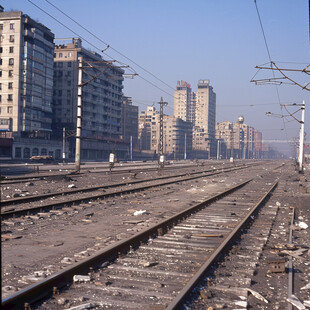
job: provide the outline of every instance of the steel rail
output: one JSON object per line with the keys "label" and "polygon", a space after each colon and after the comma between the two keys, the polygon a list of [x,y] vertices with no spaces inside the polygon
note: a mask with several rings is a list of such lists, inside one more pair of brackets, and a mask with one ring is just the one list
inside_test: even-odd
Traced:
{"label": "steel rail", "polygon": [[[1,212],[1,220],[12,217],[16,217],[30,214],[38,212],[44,209],[54,209],[58,207],[73,205],[75,203],[87,202],[88,200],[102,199],[119,195],[131,193],[144,190],[151,188],[172,184],[178,182],[182,182],[186,181],[214,175],[222,173],[223,172],[216,172],[197,176],[187,177],[182,179],[176,180],[172,180],[159,183],[140,186],[133,188],[115,191],[113,192],[97,194],[92,196],[76,198],[64,201],[55,202],[18,210],[9,210],[6,212]],[[233,171],[242,169],[245,167],[240,167],[230,170]],[[123,185],[129,185],[127,183]]]}
{"label": "steel rail", "polygon": [[[96,168],[84,167],[80,169],[85,171],[78,173],[74,173],[72,168],[65,169],[72,172],[66,173],[60,173],[56,176],[82,176],[91,171],[90,173],[106,173],[113,174],[137,172],[141,172],[146,170],[151,171],[155,171],[159,168],[154,164],[155,167],[145,167],[144,169],[142,165],[136,166],[120,166],[114,167],[112,171],[110,171],[109,167],[94,167]],[[43,177],[54,177],[54,174],[40,173],[40,174],[24,176],[19,176],[15,177],[5,176],[4,180],[16,182],[22,181],[26,181],[30,179],[37,179]],[[165,166],[165,170],[170,170],[182,168],[194,168],[200,166],[196,164],[191,165],[171,166]],[[59,171],[60,167],[56,167],[58,168],[51,171],[55,171],[53,172]],[[3,184],[13,184],[8,182],[3,182]],[[128,169],[120,170],[123,168],[130,168]]]}
{"label": "steel rail", "polygon": [[202,280],[203,277],[221,253],[226,249],[233,239],[240,231],[248,221],[249,219],[275,188],[278,183],[277,179],[272,185],[256,205],[250,210],[246,216],[223,241],[219,247],[213,252],[208,260],[204,264],[197,272],[194,276],[184,287],[179,293],[174,300],[170,303],[166,309],[167,310],[183,309],[183,306],[188,296],[199,284]]}
{"label": "steel rail", "polygon": [[246,165],[244,166],[237,166],[232,168],[230,167],[225,168],[217,169],[216,170],[212,169],[202,171],[198,171],[170,176],[163,176],[155,178],[149,179],[138,180],[130,181],[123,182],[115,184],[99,185],[95,186],[69,190],[63,192],[59,192],[47,193],[35,196],[20,197],[16,198],[2,200],[1,207],[12,205],[19,203],[24,203],[31,202],[45,198],[67,195],[83,192],[95,191],[95,190],[111,188],[129,185],[142,183],[152,181],[186,176],[219,171],[219,173],[232,171],[244,168],[250,167]]}
{"label": "steel rail", "polygon": [[[82,168],[82,170],[88,170],[87,172],[83,171],[77,174],[73,172],[67,173],[60,173],[56,176],[64,176],[62,177],[68,176],[68,177],[72,176],[79,177],[83,176],[91,170],[90,174],[91,173],[99,173],[114,174],[125,173],[142,172],[146,170],[149,171],[157,171],[159,167],[154,167],[144,168],[141,164],[141,167],[134,168],[135,166],[127,170],[114,170],[120,168],[126,168],[129,166],[123,167],[114,167],[110,173],[110,169],[105,167],[99,168]],[[42,178],[43,177],[55,177],[55,174],[44,174],[40,173],[40,175],[21,176],[17,177],[4,176],[4,179],[2,180],[2,184],[7,184],[22,183],[19,181],[25,181]],[[166,165],[163,171],[178,169],[182,168],[195,168],[205,166],[204,164],[194,164],[190,165],[180,165],[178,166],[174,165],[170,166]],[[262,163],[262,161],[255,161],[250,163],[252,165],[258,165]],[[55,171],[59,171],[56,168]]]}
{"label": "steel rail", "polygon": [[[294,289],[294,281],[293,283],[294,277],[294,273],[292,256],[289,256],[288,269],[288,299],[291,299]],[[292,244],[293,234],[293,228],[295,216],[295,209],[293,206],[292,210],[292,214],[290,223],[289,238],[289,244]],[[288,301],[287,308],[288,310],[292,310],[293,308],[292,304],[289,302]]]}
{"label": "steel rail", "polygon": [[192,206],[180,212],[175,215],[156,224],[151,227],[145,229],[133,236],[115,243],[103,249],[103,250],[92,256],[64,269],[40,282],[30,286],[2,300],[1,308],[4,310],[19,309],[27,303],[30,304],[35,302],[51,294],[61,288],[72,283],[74,275],[81,274],[89,272],[90,267],[100,266],[104,262],[112,260],[136,247],[138,247],[141,242],[145,242],[151,237],[162,234],[175,225],[192,214],[199,211],[215,201],[231,193],[249,183],[253,179],[249,179],[218,194],[214,195],[202,202],[194,206]]}

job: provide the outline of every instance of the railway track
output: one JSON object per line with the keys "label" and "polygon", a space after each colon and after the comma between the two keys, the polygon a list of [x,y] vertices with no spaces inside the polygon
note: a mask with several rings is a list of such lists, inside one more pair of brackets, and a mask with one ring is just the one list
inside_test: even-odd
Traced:
{"label": "railway track", "polygon": [[[239,166],[231,166],[219,169],[210,169],[188,173],[183,173],[170,176],[162,176],[150,179],[136,180],[129,180],[120,183],[88,187],[58,192],[48,193],[39,195],[15,198],[2,201],[1,212],[1,218],[6,219],[12,217],[17,217],[59,208],[71,206],[83,202],[87,202],[91,200],[102,199],[148,189],[153,187],[164,186],[178,182],[190,181],[198,178],[202,178],[249,168],[254,165],[241,165]],[[74,198],[65,198],[69,196],[74,196]],[[48,201],[49,197],[53,200]],[[38,205],[34,205],[37,201]]]}
{"label": "railway track", "polygon": [[126,239],[107,247],[100,252],[53,275],[40,282],[22,290],[2,301],[2,309],[12,309],[22,307],[27,303],[31,304],[54,292],[54,297],[35,305],[41,309],[55,309],[65,305],[75,306],[84,304],[86,310],[87,305],[115,309],[137,309],[141,308],[154,309],[175,309],[184,304],[189,294],[198,284],[201,278],[214,262],[240,233],[253,219],[253,215],[263,204],[277,184],[275,173],[243,182],[181,212]]}
{"label": "railway track", "polygon": [[[58,166],[57,169],[52,169],[48,172],[38,171],[30,175],[10,176],[2,176],[2,184],[5,185],[20,183],[36,180],[39,180],[43,178],[49,179],[53,179],[55,177],[55,173],[57,172],[56,176],[71,177],[69,176],[80,177],[84,177],[89,174],[106,174],[113,175],[138,173],[148,171],[158,171],[158,165],[153,163],[149,164],[145,163],[141,164],[117,166],[110,170],[109,166],[103,166],[83,168],[83,166],[79,173],[76,173],[73,168],[69,169],[63,168],[62,166]],[[205,166],[205,162],[200,162],[202,163],[198,163],[171,165],[167,165],[164,167],[164,171],[167,171],[190,168],[191,169],[196,169]],[[214,166],[220,165],[219,163],[215,163]]]}

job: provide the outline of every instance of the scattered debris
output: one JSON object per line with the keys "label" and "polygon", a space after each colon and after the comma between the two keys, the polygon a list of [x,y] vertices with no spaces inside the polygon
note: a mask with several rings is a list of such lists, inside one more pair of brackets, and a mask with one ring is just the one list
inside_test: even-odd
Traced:
{"label": "scattered debris", "polygon": [[138,210],[140,211],[136,211],[132,214],[135,216],[141,215],[146,213],[148,211],[144,210]]}
{"label": "scattered debris", "polygon": [[247,289],[254,297],[266,303],[268,303],[268,300],[263,297],[262,295],[255,291],[251,289]]}
{"label": "scattered debris", "polygon": [[140,265],[144,267],[152,267],[158,265],[159,263],[155,261],[149,262],[151,261],[140,261],[139,264]]}
{"label": "scattered debris", "polygon": [[17,288],[12,286],[7,285],[6,287],[5,285],[2,289],[3,292],[8,292],[6,293],[10,292],[10,293],[18,291],[17,290]]}
{"label": "scattered debris", "polygon": [[306,309],[306,308],[295,295],[292,294],[291,297],[287,298],[287,301],[297,308],[297,309],[301,310]]}
{"label": "scattered debris", "polygon": [[302,229],[307,229],[308,227],[308,225],[304,222],[299,222],[297,225]]}
{"label": "scattered debris", "polygon": [[70,184],[69,183],[68,188],[76,188],[76,185],[74,184]]}
{"label": "scattered debris", "polygon": [[61,263],[70,264],[74,263],[75,261],[76,260],[68,257],[64,257],[61,261]]}
{"label": "scattered debris", "polygon": [[285,267],[286,261],[285,259],[281,259],[275,258],[277,259],[269,259],[268,261],[268,265],[269,267],[268,272],[275,273],[284,273],[285,271]]}
{"label": "scattered debris", "polygon": [[80,282],[78,283],[86,282],[90,282],[91,279],[90,276],[86,275],[74,275],[73,278],[73,282]]}
{"label": "scattered debris", "polygon": [[310,283],[308,283],[308,284],[301,288],[301,290],[309,290],[310,288]]}
{"label": "scattered debris", "polygon": [[3,234],[2,233],[1,238],[3,241],[13,239],[20,239],[23,237],[21,236],[17,236],[5,234]]}
{"label": "scattered debris", "polygon": [[81,310],[92,309],[98,306],[98,304],[87,303],[85,304],[76,306],[66,309],[69,310]]}

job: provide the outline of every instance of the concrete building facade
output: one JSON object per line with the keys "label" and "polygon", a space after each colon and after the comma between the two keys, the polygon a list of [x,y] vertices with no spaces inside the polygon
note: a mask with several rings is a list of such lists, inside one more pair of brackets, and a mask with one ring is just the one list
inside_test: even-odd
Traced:
{"label": "concrete building facade", "polygon": [[261,158],[262,150],[262,133],[256,130],[252,127],[245,124],[243,116],[239,116],[237,122],[233,123],[228,121],[219,123],[216,126],[216,138],[219,142],[217,148],[221,143],[225,143],[227,149],[226,154],[221,154],[223,158],[227,158],[231,157],[241,159]]}
{"label": "concrete building facade", "polygon": [[192,94],[191,85],[188,83],[184,81],[178,81],[177,83],[177,87],[174,93],[174,116],[183,120],[184,121],[192,121],[193,116],[192,99]]}
{"label": "concrete building facade", "polygon": [[[191,157],[192,147],[192,124],[174,116],[164,115],[163,118],[163,149],[164,153],[168,159],[182,159]],[[159,122],[160,118],[159,111],[156,111],[155,107],[148,107],[146,111],[142,111],[139,117],[139,138],[141,151],[150,151],[150,153],[158,154],[160,124]]]}
{"label": "concrete building facade", "polygon": [[[52,102],[53,80],[53,59],[54,47],[53,43],[54,35],[48,28],[32,19],[27,15],[19,11],[12,11],[8,12],[0,12],[0,85],[1,89],[0,100],[0,130],[5,131],[12,132],[13,136],[12,152],[11,157],[15,159],[26,159],[34,155],[47,155],[58,156],[61,144],[56,141],[51,140],[52,126]],[[45,146],[45,140],[49,140],[48,147]],[[37,139],[32,143],[32,139]]]}
{"label": "concrete building facade", "polygon": [[[68,41],[58,39],[57,43],[63,42],[64,44],[55,44],[54,64],[54,87],[53,98],[54,120],[54,131],[57,136],[61,135],[63,127],[73,131],[76,127],[77,103],[78,81],[78,58],[83,56],[82,93],[82,135],[81,158],[85,160],[98,160],[107,159],[110,152],[117,152],[119,158],[123,158],[128,153],[128,148],[121,139],[122,131],[122,127],[121,123],[122,119],[123,97],[123,76],[124,70],[106,62],[102,59],[101,55],[83,48],[81,39],[74,38]],[[70,145],[69,153],[73,156],[75,145]]]}
{"label": "concrete building facade", "polygon": [[194,150],[207,151],[210,157],[216,157],[215,129],[216,121],[216,95],[214,92],[209,80],[199,80],[196,95],[195,119],[193,147]]}
{"label": "concrete building facade", "polygon": [[139,115],[139,127],[138,132],[139,144],[139,148],[140,150],[155,151],[157,152],[158,148],[159,130],[159,111],[156,111],[156,108],[152,106],[153,107],[147,107],[147,111],[142,111]]}
{"label": "concrete building facade", "polygon": [[164,125],[164,152],[167,158],[172,159],[187,159],[191,158],[192,154],[192,123],[173,116],[164,115]]}
{"label": "concrete building facade", "polygon": [[122,138],[124,142],[125,143],[130,147],[131,145],[132,150],[130,151],[134,151],[137,152],[138,150],[138,120],[139,110],[138,106],[136,106],[132,105],[132,99],[129,97],[123,97],[122,114]]}
{"label": "concrete building facade", "polygon": [[183,81],[178,81],[178,85],[174,93],[174,116],[183,120],[191,122],[193,126],[192,143],[193,150],[195,154],[194,156],[198,158],[207,158],[216,156],[216,143],[215,136],[216,114],[216,95],[211,85],[209,80],[199,80],[196,93],[192,91],[190,84]]}

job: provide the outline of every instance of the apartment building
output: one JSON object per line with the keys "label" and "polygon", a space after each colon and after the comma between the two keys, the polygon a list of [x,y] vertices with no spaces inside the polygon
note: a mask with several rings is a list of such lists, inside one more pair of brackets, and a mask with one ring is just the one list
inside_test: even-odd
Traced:
{"label": "apartment building", "polygon": [[[191,157],[192,147],[192,124],[174,116],[164,115],[163,118],[163,149],[164,153],[168,159],[182,159]],[[150,151],[150,153],[158,154],[160,123],[160,116],[159,111],[156,111],[155,107],[147,107],[147,111],[142,111],[139,117],[139,134],[140,150],[145,151]]]}
{"label": "apartment building", "polygon": [[216,123],[216,95],[214,92],[209,80],[199,80],[195,100],[196,104],[195,109],[195,123],[193,137],[193,149],[200,151],[204,151],[208,152],[208,157],[215,157],[216,155],[215,127]]}
{"label": "apartment building", "polygon": [[141,111],[141,114],[139,114],[139,127],[138,132],[139,146],[140,150],[154,151],[158,152],[159,130],[160,111],[156,111],[156,108],[152,106],[153,107],[147,107],[147,111]]}
{"label": "apartment building", "polygon": [[[121,139],[122,131],[123,85],[123,75],[124,71],[120,68],[112,64],[107,62],[98,54],[82,47],[82,41],[78,38],[73,38],[69,40],[56,39],[54,58],[54,90],[53,94],[54,124],[54,128],[56,135],[60,136],[64,127],[65,128],[73,131],[76,127],[77,111],[78,75],[78,65],[79,57],[83,57],[82,92],[82,133],[81,156],[82,160],[98,160],[107,159],[110,152],[115,152],[119,158],[124,158],[128,152],[128,148]],[[75,145],[70,144],[69,153],[73,157]]]}
{"label": "apartment building", "polygon": [[183,119],[172,116],[165,115],[163,120],[164,130],[164,152],[167,158],[172,159],[186,159],[191,158],[192,154],[192,127],[193,127],[191,122],[184,121]]}
{"label": "apartment building", "polygon": [[122,138],[125,144],[126,143],[130,148],[131,146],[131,151],[134,150],[138,151],[138,118],[139,110],[138,106],[134,106],[132,103],[132,98],[130,97],[125,97],[124,95],[123,99],[122,112]]}
{"label": "apartment building", "polygon": [[239,116],[236,123],[229,122],[227,121],[216,124],[216,139],[219,141],[218,148],[220,143],[225,143],[227,150],[226,155],[222,154],[222,157],[225,158],[232,157],[242,159],[260,158],[262,153],[262,133],[256,130],[252,127],[245,124],[243,116]]}
{"label": "apartment building", "polygon": [[1,91],[0,98],[0,131],[12,132],[13,140],[11,158],[27,159],[33,155],[51,155],[59,159],[61,152],[61,143],[51,140],[52,126],[52,101],[53,79],[53,59],[54,47],[53,43],[54,35],[47,27],[40,23],[35,21],[28,16],[20,11],[14,11],[6,12],[0,11],[0,87]]}
{"label": "apartment building", "polygon": [[178,80],[176,89],[174,92],[174,116],[183,120],[184,121],[193,121],[194,116],[193,111],[194,113],[193,107],[192,94],[191,85],[188,83],[184,81],[179,81]]}

